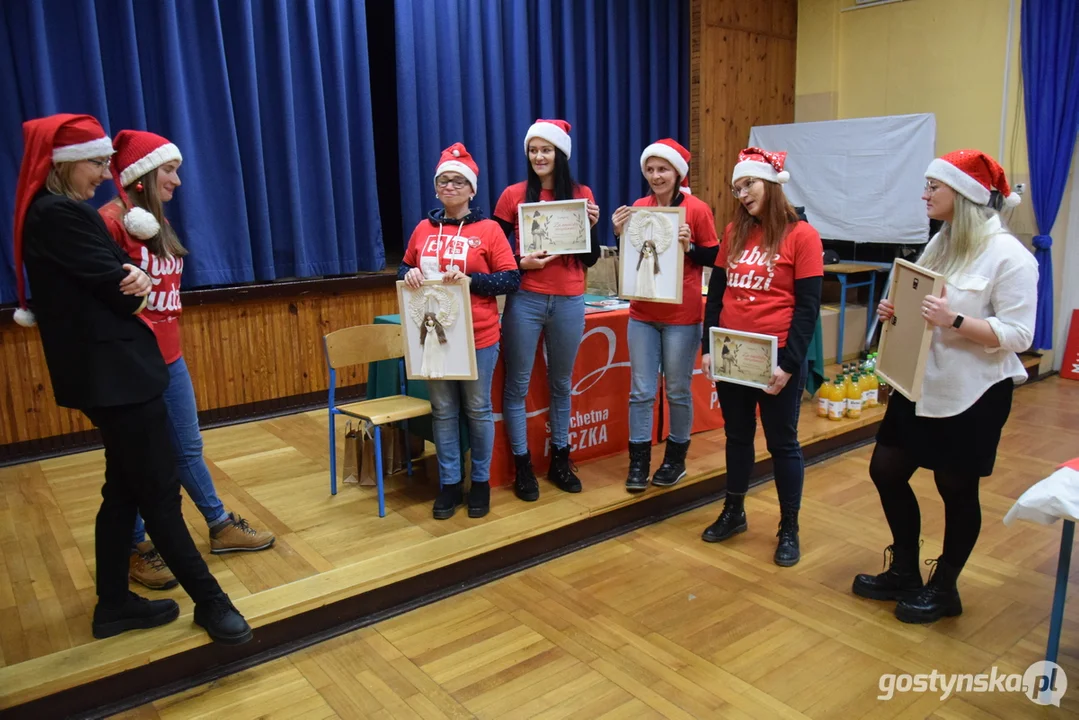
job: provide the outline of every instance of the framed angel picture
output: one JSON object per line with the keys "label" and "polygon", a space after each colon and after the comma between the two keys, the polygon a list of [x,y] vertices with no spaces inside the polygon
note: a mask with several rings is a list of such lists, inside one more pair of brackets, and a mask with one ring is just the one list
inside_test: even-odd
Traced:
{"label": "framed angel picture", "polygon": [[451,284],[445,284],[439,279],[425,280],[419,289],[408,288],[402,280],[397,283],[407,379],[473,380],[478,379],[469,286],[467,279]]}
{"label": "framed angel picture", "polygon": [[546,251],[552,255],[586,253],[591,251],[591,227],[587,212],[587,199],[574,199],[570,200],[530,203],[521,203],[518,207],[518,226],[520,230],[520,246],[522,255],[538,251]]}
{"label": "framed angel picture", "polygon": [[632,207],[632,213],[626,222],[621,235],[619,284],[621,297],[665,303],[681,303],[683,283],[683,252],[678,240],[679,228],[685,221],[685,207]]}

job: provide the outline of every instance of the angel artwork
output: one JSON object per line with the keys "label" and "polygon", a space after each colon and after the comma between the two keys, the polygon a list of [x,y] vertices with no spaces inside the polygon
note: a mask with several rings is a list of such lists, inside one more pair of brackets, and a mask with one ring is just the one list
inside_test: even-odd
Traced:
{"label": "angel artwork", "polygon": [[426,378],[437,379],[445,376],[445,360],[447,349],[447,331],[453,324],[458,315],[457,296],[447,289],[436,285],[429,285],[413,293],[409,306],[409,317],[419,328],[420,343],[422,350],[422,359],[419,375]]}
{"label": "angel artwork", "polygon": [[660,258],[671,245],[675,235],[667,219],[651,212],[637,212],[630,219],[627,232],[628,239],[639,254],[636,270],[636,296],[647,298],[657,297],[656,284],[656,276],[661,273]]}

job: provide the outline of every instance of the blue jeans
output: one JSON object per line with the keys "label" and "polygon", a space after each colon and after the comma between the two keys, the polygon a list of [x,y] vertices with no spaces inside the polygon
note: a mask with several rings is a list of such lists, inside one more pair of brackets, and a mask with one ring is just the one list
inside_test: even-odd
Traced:
{"label": "blue jeans", "polygon": [[629,414],[630,442],[651,442],[654,403],[658,384],[658,374],[661,369],[664,375],[667,401],[669,408],[669,440],[676,442],[689,442],[693,416],[691,381],[701,336],[701,325],[671,325],[663,323],[641,322],[630,318],[627,331],[632,379]]}
{"label": "blue jeans", "polygon": [[[229,517],[216,493],[210,473],[203,458],[203,443],[198,422],[196,402],[192,382],[183,356],[169,365],[170,380],[163,396],[169,419],[169,436],[175,453],[180,482],[211,528]],[[142,542],[146,539],[144,523],[141,515],[136,515],[132,544]]]}
{"label": "blue jeans", "polygon": [[460,426],[459,419],[462,404],[468,421],[472,467],[471,482],[488,482],[494,439],[494,425],[491,400],[492,378],[499,351],[499,343],[476,351],[478,379],[470,381],[448,380],[427,380],[433,418],[433,433],[439,467],[440,485],[453,485],[461,482]]}
{"label": "blue jeans", "polygon": [[540,294],[521,290],[507,296],[503,322],[503,342],[505,353],[505,376],[503,415],[513,453],[521,456],[528,451],[525,401],[527,395],[540,334],[544,334],[550,399],[549,420],[552,446],[560,448],[568,446],[573,368],[584,330],[584,296],[561,296]]}
{"label": "blue jeans", "polygon": [[[727,493],[743,494],[747,492],[750,478],[755,462],[754,440],[756,429],[756,412],[758,404],[768,450],[772,457],[774,480],[781,505],[799,509],[804,480],[804,460],[798,437],[798,427],[802,398],[808,372],[808,360],[805,360],[778,395],[770,395],[759,389],[725,382],[715,383],[723,417],[726,440]],[[786,348],[781,348],[778,355],[781,361]]]}

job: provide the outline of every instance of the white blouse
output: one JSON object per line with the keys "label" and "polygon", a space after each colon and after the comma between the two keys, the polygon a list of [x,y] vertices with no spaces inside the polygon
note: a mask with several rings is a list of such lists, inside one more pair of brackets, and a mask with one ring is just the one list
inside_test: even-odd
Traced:
{"label": "white blouse", "polygon": [[[952,417],[968,409],[990,388],[1008,377],[1020,385],[1028,376],[1017,354],[1031,346],[1036,317],[1038,266],[1032,254],[1020,241],[1003,229],[1000,219],[994,215],[987,223],[986,229],[992,234],[984,251],[968,265],[946,279],[946,299],[951,310],[966,317],[987,320],[998,338],[999,347],[991,348],[963,337],[953,328],[934,327],[923,383],[921,400],[916,404],[916,415],[926,417]],[[940,239],[937,234],[927,246],[926,252]]]}

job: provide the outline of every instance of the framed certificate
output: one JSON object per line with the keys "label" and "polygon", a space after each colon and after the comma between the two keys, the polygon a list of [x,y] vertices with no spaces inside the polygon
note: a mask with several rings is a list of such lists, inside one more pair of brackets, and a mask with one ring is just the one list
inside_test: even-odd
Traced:
{"label": "framed certificate", "polygon": [[921,305],[927,295],[939,296],[944,284],[944,279],[941,275],[901,259],[896,259],[888,296],[894,304],[894,316],[883,325],[876,371],[881,378],[912,402],[920,400],[925,369],[933,328],[921,315]]}
{"label": "framed certificate", "polygon": [[474,380],[478,377],[470,297],[470,285],[466,278],[450,285],[436,279],[425,280],[419,289],[411,289],[402,281],[397,282],[400,315],[403,328],[402,334],[407,379]]}
{"label": "framed certificate", "polygon": [[678,237],[680,227],[685,221],[685,210],[684,206],[672,207],[646,207],[631,207],[632,213],[623,228],[621,237],[619,283],[620,296],[624,298],[678,304],[682,303],[683,279],[683,253]]}
{"label": "framed certificate", "polygon": [[591,227],[587,212],[587,199],[575,199],[571,200],[518,204],[519,247],[521,255],[547,250],[550,255],[589,253],[591,249]]}
{"label": "framed certificate", "polygon": [[710,330],[710,351],[712,366],[712,380],[719,382],[728,382],[763,389],[767,388],[777,366],[778,340],[776,336],[738,331],[713,326]]}

